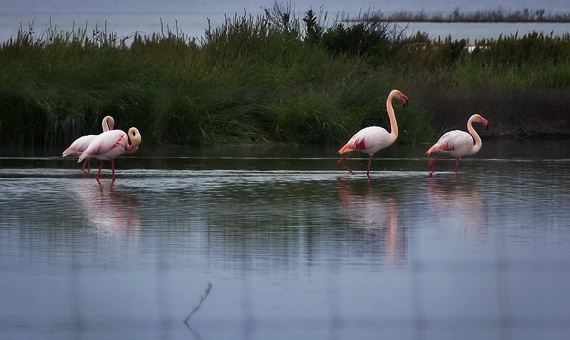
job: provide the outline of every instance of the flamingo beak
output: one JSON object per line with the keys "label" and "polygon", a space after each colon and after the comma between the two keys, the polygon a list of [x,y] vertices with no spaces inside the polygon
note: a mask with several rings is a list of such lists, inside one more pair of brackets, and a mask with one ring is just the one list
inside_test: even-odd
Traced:
{"label": "flamingo beak", "polygon": [[400,99],[403,104],[403,108],[407,108],[406,107],[408,104],[408,97],[402,94],[400,98]]}

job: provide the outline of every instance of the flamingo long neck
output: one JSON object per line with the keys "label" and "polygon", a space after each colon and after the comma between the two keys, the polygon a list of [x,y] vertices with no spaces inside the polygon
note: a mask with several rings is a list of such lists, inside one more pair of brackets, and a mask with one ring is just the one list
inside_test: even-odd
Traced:
{"label": "flamingo long neck", "polygon": [[131,153],[135,152],[140,144],[142,139],[138,130],[138,129],[134,128],[130,128],[127,134],[128,137],[127,142],[125,149],[126,152]]}
{"label": "flamingo long neck", "polygon": [[473,146],[471,150],[471,154],[477,153],[480,150],[482,146],[482,141],[480,137],[476,131],[473,127],[473,117],[472,117],[468,120],[467,127],[468,131],[475,141],[475,143]]}
{"label": "flamingo long neck", "polygon": [[125,148],[126,151],[130,151],[132,152],[137,150],[138,148],[138,144],[136,144],[133,140],[129,134],[127,144]]}
{"label": "flamingo long neck", "polygon": [[391,131],[390,134],[392,141],[394,141],[397,139],[399,131],[398,132],[398,127],[394,111],[392,104],[392,101],[397,92],[393,91],[389,94],[389,95],[386,102],[386,106],[388,113],[390,124]]}
{"label": "flamingo long neck", "polygon": [[114,127],[114,120],[112,117],[108,116],[107,116],[103,119],[102,126],[103,132],[106,132],[113,129]]}

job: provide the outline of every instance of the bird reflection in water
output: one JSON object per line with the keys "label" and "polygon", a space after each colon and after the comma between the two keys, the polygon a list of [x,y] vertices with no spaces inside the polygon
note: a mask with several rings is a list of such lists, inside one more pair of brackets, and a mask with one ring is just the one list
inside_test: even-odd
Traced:
{"label": "bird reflection in water", "polygon": [[76,204],[87,220],[89,225],[94,227],[98,232],[116,234],[130,234],[138,232],[140,225],[140,221],[138,203],[137,197],[133,194],[115,189],[114,184],[100,183],[96,184],[90,182],[79,180],[72,183],[70,189],[74,194]]}
{"label": "bird reflection in water", "polygon": [[469,182],[451,182],[430,177],[428,180],[428,188],[430,207],[429,211],[435,221],[438,225],[447,227],[454,231],[466,236],[469,242],[481,243],[487,241],[488,231],[488,208],[477,185]]}
{"label": "bird reflection in water", "polygon": [[[365,183],[340,179],[338,181],[338,187],[341,215],[350,225],[365,232],[367,237],[372,236],[370,239],[377,240],[385,244],[385,254],[390,262],[397,265],[405,263],[407,258],[407,238],[406,229],[399,225],[398,214],[398,204],[395,195],[386,195],[386,192],[375,191],[370,182]],[[377,242],[373,245],[377,249]]]}

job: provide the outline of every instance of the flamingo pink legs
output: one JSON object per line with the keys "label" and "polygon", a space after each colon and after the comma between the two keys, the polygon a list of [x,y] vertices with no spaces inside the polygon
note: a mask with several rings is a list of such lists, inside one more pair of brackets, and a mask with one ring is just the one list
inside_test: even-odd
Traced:
{"label": "flamingo pink legs", "polygon": [[[86,159],[81,168],[81,171],[85,173],[89,173],[91,169],[89,159]],[[88,170],[86,172],[84,169],[86,165],[88,166]]]}
{"label": "flamingo pink legs", "polygon": [[[352,175],[356,174],[342,162],[352,154],[350,153],[348,154],[337,161],[337,164],[344,168],[346,170]],[[369,180],[371,179],[369,174],[371,167],[372,159],[372,155],[369,155],[368,162],[367,171],[366,173]]]}
{"label": "flamingo pink legs", "polygon": [[354,175],[354,172],[349,168],[345,165],[344,165],[343,161],[351,155],[351,153],[349,153],[337,161],[337,164],[344,168],[346,170],[352,175]]}
{"label": "flamingo pink legs", "polygon": [[[428,163],[429,166],[431,171],[429,175],[429,177],[432,177],[434,172],[435,172],[435,162],[443,155],[440,155],[436,157]],[[458,178],[459,162],[459,158],[457,158],[455,163],[455,167],[454,169],[456,177],[457,178]]]}
{"label": "flamingo pink legs", "polygon": [[[115,173],[114,162],[114,158],[111,158],[110,163],[111,161],[112,173],[112,182],[116,181],[115,180]],[[104,161],[100,161],[100,165],[98,173],[96,177],[96,179],[99,183],[100,181],[100,176]]]}
{"label": "flamingo pink legs", "polygon": [[431,177],[435,171],[435,162],[442,156],[440,155],[436,157],[433,160],[429,161],[428,165],[429,165],[431,171],[429,175]]}

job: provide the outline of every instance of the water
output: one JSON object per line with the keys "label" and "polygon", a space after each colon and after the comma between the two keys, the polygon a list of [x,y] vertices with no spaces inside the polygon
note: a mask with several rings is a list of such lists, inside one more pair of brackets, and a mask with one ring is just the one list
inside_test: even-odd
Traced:
{"label": "water", "polygon": [[[140,149],[136,154],[117,159],[117,181],[112,185],[106,170],[100,185],[91,176],[83,176],[74,161],[57,158],[57,151],[1,152],[0,166],[0,339],[116,339],[379,339],[567,339],[570,334],[570,293],[566,287],[570,276],[570,213],[570,161],[567,141],[485,142],[481,153],[462,162],[458,181],[454,178],[452,161],[440,161],[434,177],[429,179],[423,146],[396,145],[378,154],[369,183],[365,178],[365,158],[346,161],[358,173],[350,177],[336,165],[335,148],[272,146],[190,149],[186,148]],[[212,287],[202,304],[198,305],[210,283]],[[186,326],[184,321],[199,306]]]}
{"label": "water", "polygon": [[[210,22],[212,28],[218,27],[224,20],[224,15],[231,17],[246,13],[254,15],[262,14],[265,8],[272,8],[274,0],[227,1],[179,0],[164,2],[149,0],[110,1],[88,0],[79,1],[59,0],[4,0],[0,6],[0,41],[6,41],[11,37],[16,37],[20,26],[27,32],[29,24],[33,23],[34,30],[39,36],[48,25],[54,26],[59,30],[69,31],[87,27],[90,33],[96,26],[99,30],[106,28],[108,32],[117,33],[119,38],[129,37],[136,33],[150,35],[168,27],[173,31],[177,29],[192,37],[202,37]],[[385,0],[378,1],[362,0],[348,2],[340,0],[328,1],[302,0],[300,1],[278,1],[284,4],[290,3],[294,11],[300,19],[307,10],[313,8],[319,15],[322,11],[328,13],[329,23],[338,16],[356,16],[359,12],[378,11],[388,14],[403,11],[415,13],[423,11],[427,14],[448,14],[458,9],[463,13],[477,11],[496,10],[500,9],[506,12],[528,10],[532,12],[543,9],[548,14],[569,13],[567,0],[547,0],[539,2],[528,0],[516,0],[498,1],[486,0],[474,2],[467,2],[456,0],[433,0],[428,4],[420,0],[410,0],[397,2]],[[467,38],[472,40],[486,38],[497,38],[500,34],[507,35],[518,33],[520,37],[529,32],[536,31],[560,35],[570,31],[570,24],[436,24],[410,23],[406,31],[411,35],[419,31],[428,33],[433,38],[451,36],[456,39]]]}

